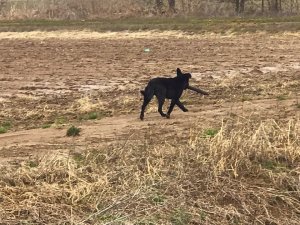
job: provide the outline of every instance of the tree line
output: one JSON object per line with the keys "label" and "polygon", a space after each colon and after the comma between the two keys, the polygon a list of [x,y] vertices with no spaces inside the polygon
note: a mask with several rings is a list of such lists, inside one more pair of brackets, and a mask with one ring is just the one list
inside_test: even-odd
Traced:
{"label": "tree line", "polygon": [[[220,0],[215,2],[217,3],[215,4],[222,3],[231,3],[234,8],[235,12],[237,15],[241,15],[245,13],[245,7],[249,4],[253,4],[257,5],[260,4],[260,11],[262,14],[266,12],[277,13],[283,12],[283,7],[282,0]],[[167,2],[168,6],[168,11],[172,13],[176,13],[176,3],[180,2],[181,6],[185,4],[191,4],[191,2],[195,2],[195,0],[166,0],[168,1],[160,0],[154,0],[156,8],[159,13],[164,13],[165,11],[163,9]],[[299,5],[300,5],[298,0],[284,0],[285,4],[290,6],[285,7],[288,9],[285,11],[295,12],[299,12]],[[200,2],[201,0],[197,1]]]}
{"label": "tree line", "polygon": [[183,15],[205,17],[220,17],[243,16],[278,15],[295,15],[300,13],[300,0],[0,0],[0,19],[25,19],[39,18],[46,19],[83,19],[133,17],[154,16],[164,16]]}

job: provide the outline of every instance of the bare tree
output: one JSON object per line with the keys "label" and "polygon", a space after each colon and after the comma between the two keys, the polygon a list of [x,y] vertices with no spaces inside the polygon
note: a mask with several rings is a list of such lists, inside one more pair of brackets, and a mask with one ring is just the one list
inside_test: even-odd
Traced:
{"label": "bare tree", "polygon": [[275,0],[273,4],[275,4],[273,6],[274,12],[278,13],[279,11],[279,1],[277,0]]}
{"label": "bare tree", "polygon": [[281,10],[281,0],[272,0],[271,3],[269,1],[270,7],[270,11],[273,13],[279,13]]}
{"label": "bare tree", "polygon": [[280,0],[278,0],[279,8],[280,13],[282,10],[282,1]]}
{"label": "bare tree", "polygon": [[175,11],[176,13],[175,6],[175,0],[168,0],[169,8],[170,11],[174,13]]}
{"label": "bare tree", "polygon": [[[163,0],[155,0],[155,6],[157,10],[160,14],[163,12]],[[176,0],[168,0],[169,11],[173,13],[176,11],[175,8],[175,6]]]}
{"label": "bare tree", "polygon": [[245,5],[245,1],[247,0],[235,0],[235,10],[237,15],[242,14],[244,13]]}
{"label": "bare tree", "polygon": [[155,0],[155,6],[157,11],[161,14],[162,12],[163,4],[163,0]]}
{"label": "bare tree", "polygon": [[2,0],[0,0],[0,10],[1,12],[2,8],[4,8],[7,2],[8,1]]}
{"label": "bare tree", "polygon": [[291,0],[290,3],[290,11],[291,13],[297,11],[295,12],[299,12],[299,4],[298,0]]}

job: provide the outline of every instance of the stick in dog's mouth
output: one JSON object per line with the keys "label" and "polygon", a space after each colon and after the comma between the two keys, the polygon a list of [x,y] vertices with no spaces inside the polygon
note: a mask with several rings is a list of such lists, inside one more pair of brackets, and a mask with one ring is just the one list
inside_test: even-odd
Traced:
{"label": "stick in dog's mouth", "polygon": [[209,95],[209,93],[200,89],[190,86],[188,86],[187,89],[189,89],[198,93],[205,95]]}

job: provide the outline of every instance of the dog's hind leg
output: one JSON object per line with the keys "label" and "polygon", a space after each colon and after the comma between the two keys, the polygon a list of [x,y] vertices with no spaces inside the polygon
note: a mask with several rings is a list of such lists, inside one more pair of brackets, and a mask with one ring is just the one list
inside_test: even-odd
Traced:
{"label": "dog's hind leg", "polygon": [[144,113],[147,105],[148,105],[152,98],[154,94],[153,92],[149,91],[147,91],[147,89],[143,92],[142,93],[144,96],[144,100],[142,106],[140,115],[140,119],[143,120],[144,118]]}
{"label": "dog's hind leg", "polygon": [[183,112],[187,112],[189,110],[186,108],[185,107],[180,101],[181,100],[177,100],[176,104]]}

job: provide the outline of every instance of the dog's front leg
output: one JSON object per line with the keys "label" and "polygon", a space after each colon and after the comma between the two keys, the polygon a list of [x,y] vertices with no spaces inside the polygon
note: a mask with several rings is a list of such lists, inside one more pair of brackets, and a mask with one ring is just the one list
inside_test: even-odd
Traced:
{"label": "dog's front leg", "polygon": [[171,103],[166,116],[168,118],[170,118],[170,115],[173,110],[173,109],[175,105],[178,100],[176,99],[172,99]]}
{"label": "dog's front leg", "polygon": [[180,101],[179,99],[176,103],[176,104],[183,112],[187,112],[189,110],[186,108],[185,107]]}
{"label": "dog's front leg", "polygon": [[163,105],[165,100],[165,97],[163,96],[157,96],[158,102],[158,111],[162,117],[167,117],[167,116],[162,110]]}

